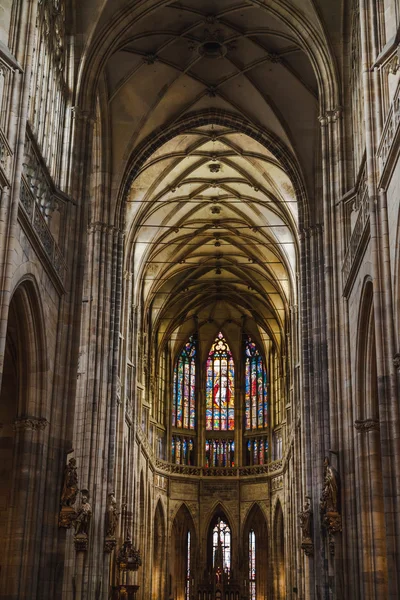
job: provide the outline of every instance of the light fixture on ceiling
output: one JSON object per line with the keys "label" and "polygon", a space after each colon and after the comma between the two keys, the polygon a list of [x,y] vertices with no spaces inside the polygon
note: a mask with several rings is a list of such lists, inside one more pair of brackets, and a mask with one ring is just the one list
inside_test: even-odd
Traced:
{"label": "light fixture on ceiling", "polygon": [[221,167],[220,163],[211,162],[208,166],[211,173],[217,173],[220,171]]}

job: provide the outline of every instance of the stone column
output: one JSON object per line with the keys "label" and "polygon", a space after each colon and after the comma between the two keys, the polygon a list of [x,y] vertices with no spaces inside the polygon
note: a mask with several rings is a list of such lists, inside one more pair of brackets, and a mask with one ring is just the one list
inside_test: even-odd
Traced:
{"label": "stone column", "polygon": [[371,72],[371,66],[379,53],[375,32],[376,3],[371,0],[360,0],[360,18],[365,122],[366,132],[367,181],[368,185],[372,260],[373,268],[374,311],[378,384],[378,394],[383,480],[383,487],[386,533],[386,550],[388,562],[389,584],[389,598],[398,598],[400,594],[399,574],[400,570],[400,492],[398,484],[400,477],[400,424],[396,377],[393,362],[394,349],[393,344],[393,330],[394,316],[391,298],[390,271],[390,258],[388,249],[387,210],[384,194],[378,195],[378,161],[376,156],[381,130],[381,120],[379,90],[376,73]]}

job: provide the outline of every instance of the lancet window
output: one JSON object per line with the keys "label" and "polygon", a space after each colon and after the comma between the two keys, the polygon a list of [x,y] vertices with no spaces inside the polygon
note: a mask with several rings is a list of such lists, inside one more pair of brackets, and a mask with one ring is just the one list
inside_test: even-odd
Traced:
{"label": "lancet window", "polygon": [[235,463],[234,462],[235,444],[233,439],[206,439],[206,467],[233,467]]}
{"label": "lancet window", "polygon": [[216,568],[220,567],[225,571],[230,571],[231,567],[231,531],[229,525],[220,518],[213,529],[213,567]]}
{"label": "lancet window", "polygon": [[267,374],[263,359],[254,342],[247,336],[245,340],[245,402],[246,430],[266,429],[268,425],[268,409],[267,386]]}
{"label": "lancet window", "polygon": [[172,462],[176,464],[189,465],[194,465],[194,441],[192,437],[188,437],[177,435],[172,435]]}
{"label": "lancet window", "polygon": [[60,169],[67,93],[66,74],[65,10],[65,0],[44,0],[38,4],[38,11],[36,25],[36,33],[34,49],[30,105],[30,123],[40,150],[48,168],[53,177],[57,179]]}
{"label": "lancet window", "polygon": [[235,425],[234,416],[235,383],[234,380],[234,364],[233,357],[227,342],[222,333],[220,332],[214,342],[208,355],[206,377],[206,429],[216,431],[233,430]]}
{"label": "lancet window", "polygon": [[250,530],[249,535],[249,600],[256,600],[256,538],[254,530]]}
{"label": "lancet window", "polygon": [[191,535],[190,531],[188,531],[187,536],[187,551],[186,574],[185,596],[185,600],[191,600]]}
{"label": "lancet window", "polygon": [[181,353],[177,361],[174,372],[174,389],[172,413],[172,423],[173,427],[184,429],[195,429],[196,407],[195,395],[196,389],[196,341],[195,336],[191,336]]}

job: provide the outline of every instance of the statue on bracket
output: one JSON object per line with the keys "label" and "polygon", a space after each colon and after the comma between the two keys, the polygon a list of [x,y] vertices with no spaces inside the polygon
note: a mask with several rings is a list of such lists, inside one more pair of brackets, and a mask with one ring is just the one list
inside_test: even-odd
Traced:
{"label": "statue on bracket", "polygon": [[61,499],[60,503],[61,507],[59,517],[59,527],[70,528],[76,517],[76,513],[73,507],[75,503],[78,492],[78,480],[76,462],[76,458],[70,458],[67,465],[65,466],[63,487],[61,495]]}
{"label": "statue on bracket", "polygon": [[116,541],[115,534],[118,523],[120,512],[118,509],[117,502],[115,497],[114,492],[108,493],[108,499],[106,512],[105,527],[105,531],[106,535],[105,540],[104,551],[108,553],[112,552],[116,545]]}
{"label": "statue on bracket", "polygon": [[88,545],[88,539],[89,529],[92,513],[92,509],[88,499],[89,495],[88,490],[81,490],[82,497],[80,506],[77,513],[74,523],[75,532],[74,541],[76,551],[87,551]]}
{"label": "statue on bracket", "polygon": [[323,524],[328,531],[329,539],[329,547],[331,555],[335,554],[334,534],[342,531],[342,524],[341,515],[339,511],[340,491],[340,483],[338,471],[331,466],[328,458],[326,457],[324,461],[324,481],[322,493],[320,501],[320,510]]}
{"label": "statue on bracket", "polygon": [[314,551],[313,543],[312,538],[312,510],[311,506],[310,497],[306,496],[303,511],[300,511],[298,515],[302,532],[302,542],[301,547],[304,551],[307,556],[312,556]]}

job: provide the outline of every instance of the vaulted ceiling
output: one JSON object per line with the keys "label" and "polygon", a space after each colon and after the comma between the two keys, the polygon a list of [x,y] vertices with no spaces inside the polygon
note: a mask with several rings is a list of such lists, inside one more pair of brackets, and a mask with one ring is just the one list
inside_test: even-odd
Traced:
{"label": "vaulted ceiling", "polygon": [[[101,82],[106,104],[112,194],[116,196],[126,189],[127,260],[134,275],[136,301],[143,300],[151,329],[157,333],[160,341],[187,329],[194,319],[201,324],[246,323],[260,341],[267,339],[279,348],[284,341],[290,306],[297,303],[298,243],[299,223],[306,221],[307,202],[312,219],[319,210],[316,194],[316,174],[320,168],[319,99],[321,88],[309,47],[317,40],[329,50],[326,23],[332,28],[333,45],[340,17],[338,3],[307,0],[272,0],[267,4],[253,0],[185,0],[169,2],[126,2],[115,0],[111,2],[91,2],[91,16],[98,16],[95,27],[86,29],[87,44],[98,35],[97,44],[100,48],[103,32],[118,30],[103,57]],[[129,168],[145,147],[147,152],[132,178]],[[259,139],[246,133],[246,128],[235,127],[235,120],[260,133]],[[186,128],[177,126],[191,115],[199,115],[198,123],[192,119]],[[299,184],[307,201],[299,204]],[[87,16],[82,13],[81,24],[84,30]],[[207,124],[199,117],[208,114]],[[287,156],[293,169],[289,173]],[[266,134],[269,144],[262,142]]]}

